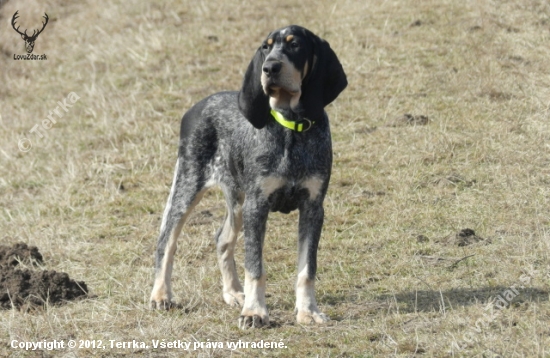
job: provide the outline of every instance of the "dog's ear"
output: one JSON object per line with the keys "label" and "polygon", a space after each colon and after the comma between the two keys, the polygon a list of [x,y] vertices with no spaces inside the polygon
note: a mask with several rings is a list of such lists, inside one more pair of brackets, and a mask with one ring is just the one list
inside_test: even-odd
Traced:
{"label": "dog's ear", "polygon": [[312,40],[313,55],[310,60],[312,69],[306,77],[302,87],[302,102],[307,116],[311,119],[321,118],[324,114],[324,107],[332,102],[346,87],[348,83],[346,75],[340,62],[328,42],[308,31],[308,35]]}
{"label": "dog's ear", "polygon": [[270,108],[269,103],[269,98],[264,92],[261,83],[262,68],[264,60],[264,56],[260,47],[256,52],[246,71],[241,89],[238,95],[238,105],[241,112],[248,121],[256,128],[261,129],[266,125],[269,117]]}

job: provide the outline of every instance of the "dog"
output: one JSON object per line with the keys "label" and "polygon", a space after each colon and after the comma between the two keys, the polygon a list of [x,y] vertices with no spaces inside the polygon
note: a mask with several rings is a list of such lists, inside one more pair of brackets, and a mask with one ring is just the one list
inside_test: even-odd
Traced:
{"label": "dog", "polygon": [[[329,184],[332,162],[331,136],[328,117],[324,109],[347,87],[347,78],[340,62],[328,43],[303,27],[293,25],[271,32],[255,53],[246,71],[240,91],[219,92],[200,101],[187,111],[182,118],[178,155],[171,189],[163,215],[155,256],[155,278],[151,296],[151,307],[165,310],[172,306],[171,277],[177,238],[185,221],[208,188],[219,184],[225,196],[227,211],[224,222],[215,236],[218,261],[222,276],[224,301],[228,304],[243,307],[237,325],[243,329],[269,326],[269,316],[265,301],[266,277],[262,255],[267,218],[269,211],[287,213],[299,209],[298,238],[298,272],[296,286],[296,310],[298,323],[323,323],[329,319],[317,306],[314,289],[317,264],[317,251],[324,218],[323,201]],[[234,257],[234,249],[240,229],[244,227],[245,263],[244,291],[237,275]]]}

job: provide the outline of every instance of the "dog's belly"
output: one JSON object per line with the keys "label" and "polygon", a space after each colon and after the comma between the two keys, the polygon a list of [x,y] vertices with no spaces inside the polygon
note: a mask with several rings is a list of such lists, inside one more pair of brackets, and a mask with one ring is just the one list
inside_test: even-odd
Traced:
{"label": "dog's belly", "polygon": [[286,214],[292,211],[297,209],[302,201],[307,200],[309,196],[308,189],[304,188],[293,186],[288,185],[283,187],[276,190],[268,197],[268,201],[270,205],[270,210],[274,212],[281,212]]}
{"label": "dog's belly", "polygon": [[316,175],[300,180],[285,179],[285,177],[275,176],[268,176],[261,179],[260,185],[263,196],[267,199],[271,211],[276,212],[288,213],[298,208],[303,201],[308,200],[316,201],[322,192],[324,182],[322,178]]}

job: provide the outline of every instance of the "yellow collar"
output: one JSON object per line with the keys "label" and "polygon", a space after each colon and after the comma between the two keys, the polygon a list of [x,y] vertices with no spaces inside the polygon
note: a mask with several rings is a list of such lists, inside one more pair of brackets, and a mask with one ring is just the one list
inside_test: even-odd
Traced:
{"label": "yellow collar", "polygon": [[283,126],[292,130],[299,132],[305,132],[309,130],[315,122],[305,118],[301,121],[297,122],[298,121],[292,121],[287,119],[280,113],[272,109],[271,114],[276,121]]}

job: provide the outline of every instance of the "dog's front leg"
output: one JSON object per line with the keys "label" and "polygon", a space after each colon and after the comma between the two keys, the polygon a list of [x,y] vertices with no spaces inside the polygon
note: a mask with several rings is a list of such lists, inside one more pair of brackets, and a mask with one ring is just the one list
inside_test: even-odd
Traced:
{"label": "dog's front leg", "polygon": [[324,217],[324,210],[322,206],[322,202],[316,201],[308,201],[300,208],[299,225],[298,269],[298,275],[296,285],[296,300],[297,322],[302,324],[317,323],[322,323],[329,320],[327,316],[320,311],[317,305],[315,295],[315,278],[317,266],[317,250],[322,228]]}
{"label": "dog's front leg", "polygon": [[238,324],[241,329],[256,328],[269,325],[269,320],[267,308],[265,302],[266,278],[265,270],[263,265],[262,252],[269,208],[266,201],[258,198],[251,198],[247,195],[243,207],[243,218],[245,249],[245,285],[244,289],[245,297],[244,304]]}

